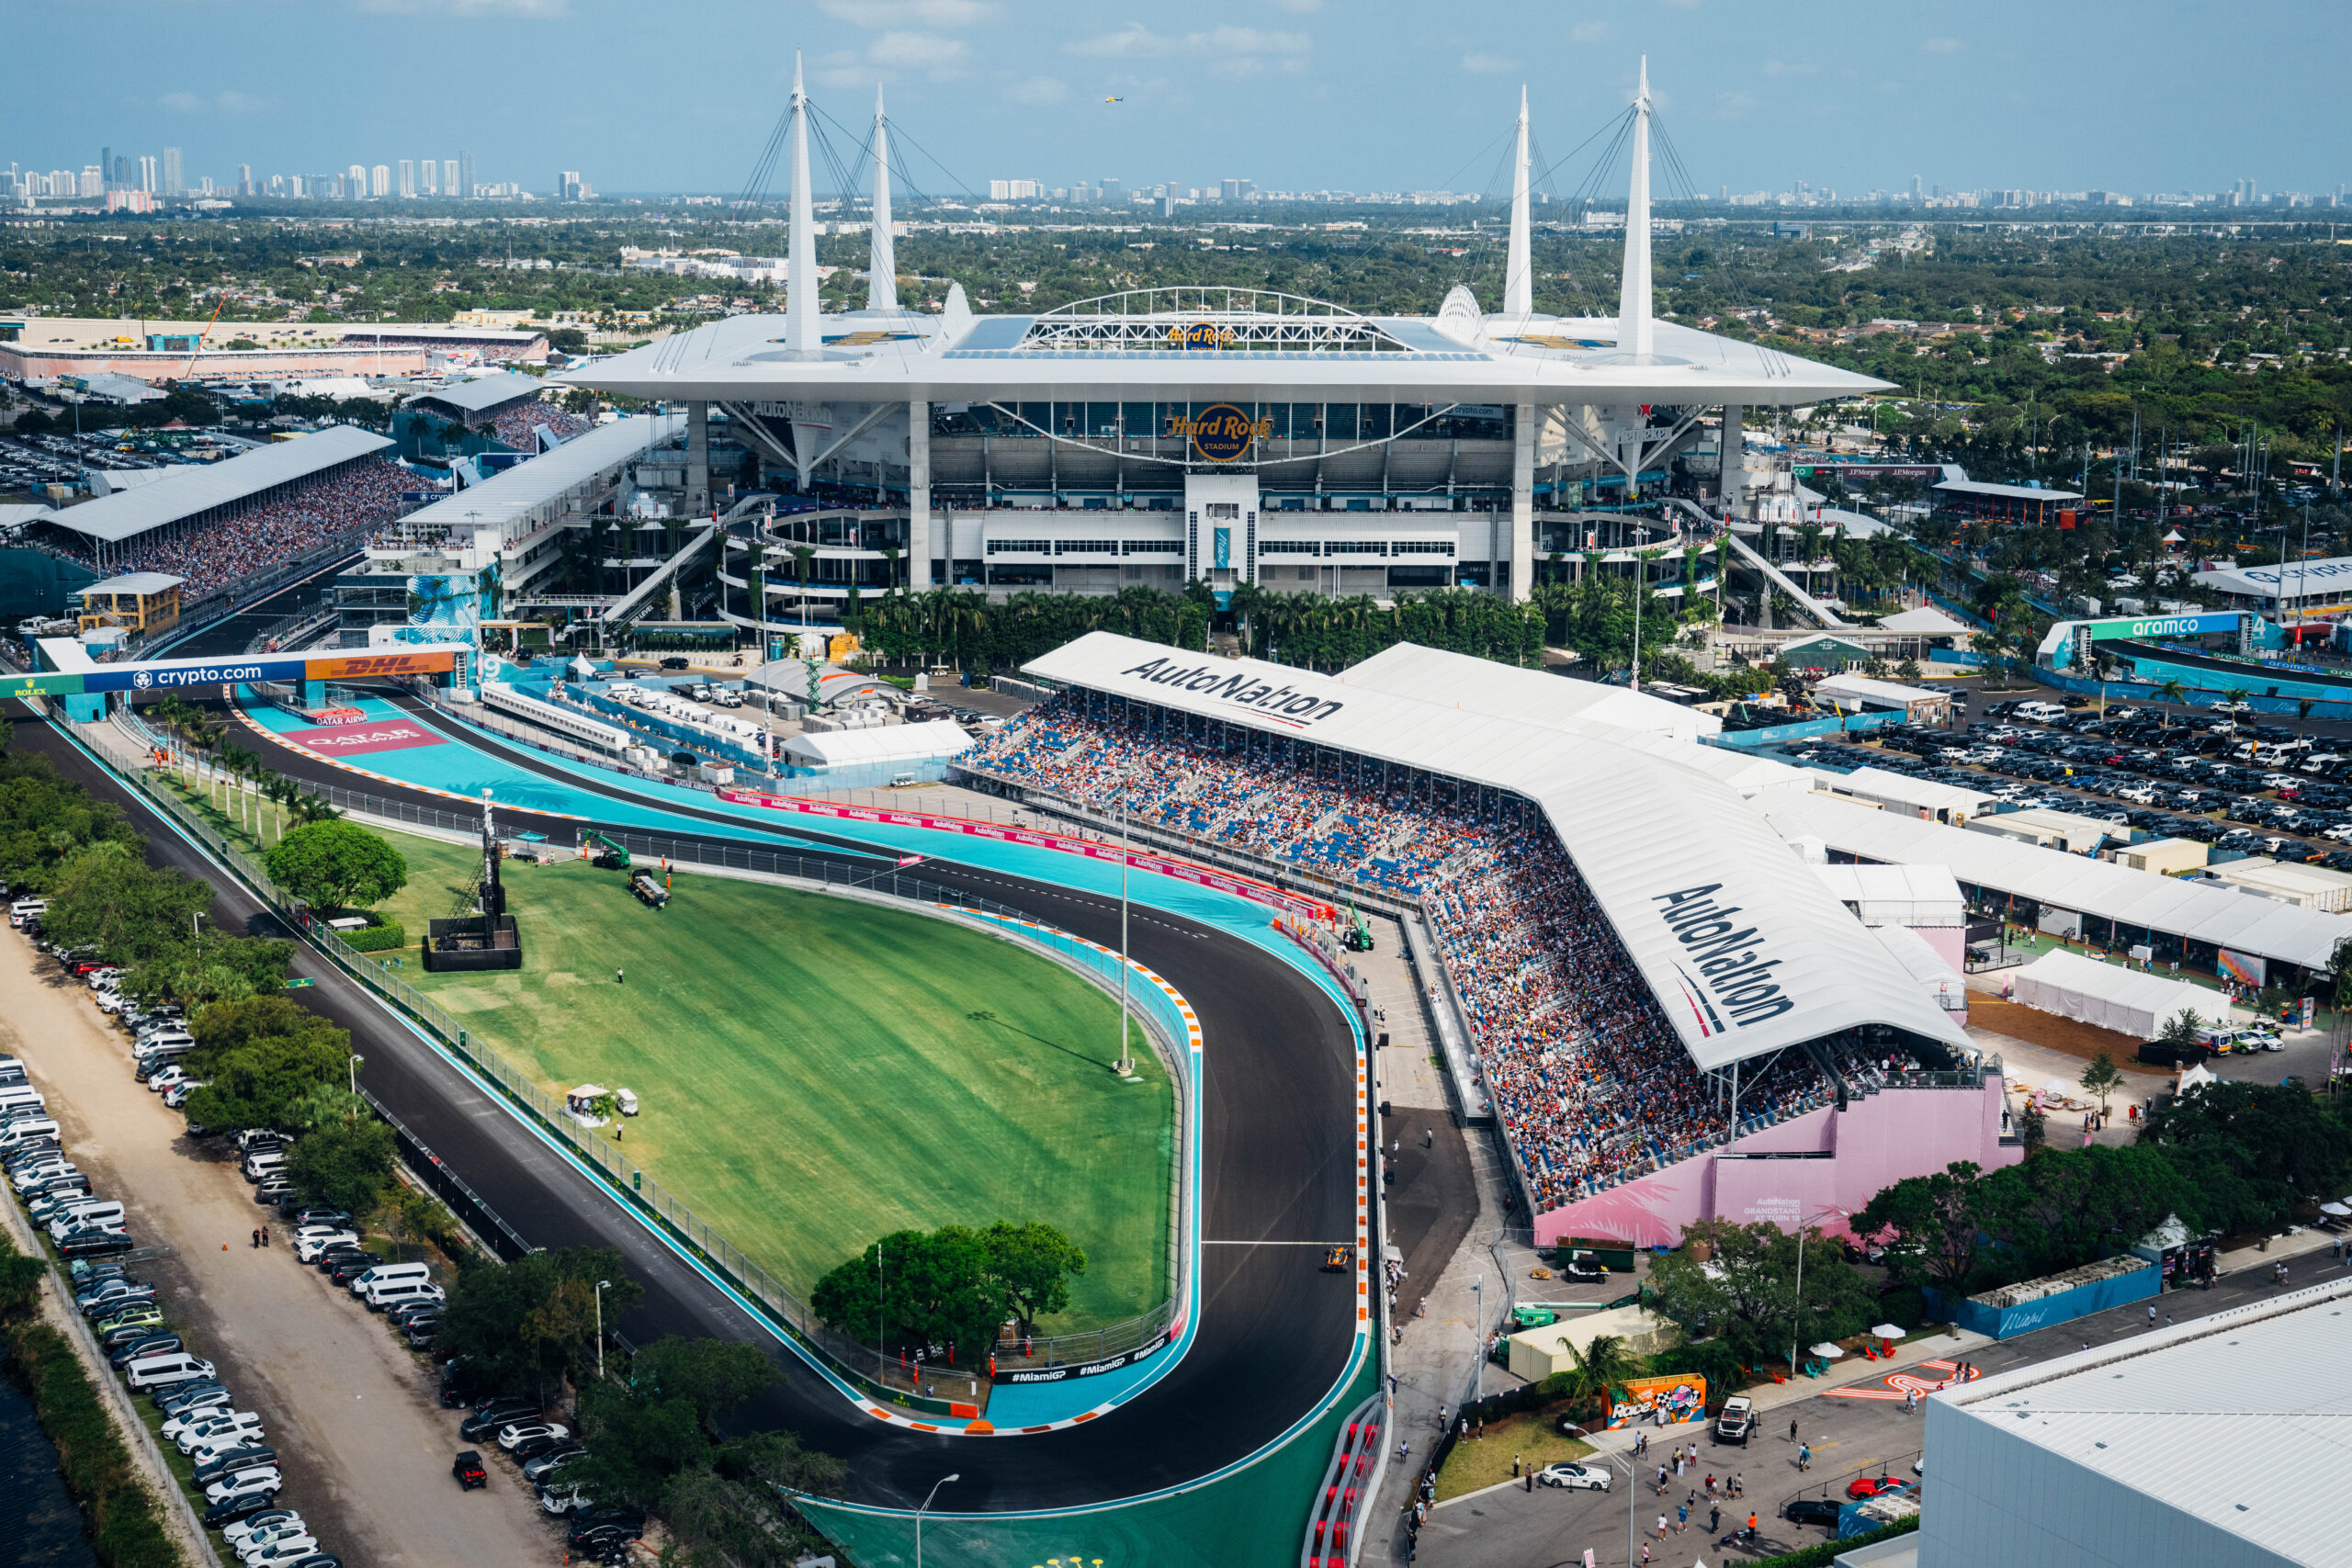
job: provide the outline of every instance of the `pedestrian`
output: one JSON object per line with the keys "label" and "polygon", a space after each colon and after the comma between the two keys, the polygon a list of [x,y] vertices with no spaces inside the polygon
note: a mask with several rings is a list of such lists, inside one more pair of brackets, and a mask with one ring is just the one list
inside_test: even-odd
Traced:
{"label": "pedestrian", "polygon": [[258,1249],[260,1246],[260,1231],[256,1228],[250,1233],[251,1246],[254,1249]]}
{"label": "pedestrian", "polygon": [[1657,1517],[1657,1534],[1658,1540],[1663,1540],[1667,1533],[1668,1523],[1667,1516],[1661,1512]]}
{"label": "pedestrian", "polygon": [[1512,1476],[1516,1478],[1521,1475],[1521,1455],[1515,1452],[1512,1463]]}
{"label": "pedestrian", "polygon": [[1713,1537],[1720,1531],[1721,1511],[1719,1506],[1710,1505],[1708,1532]]}
{"label": "pedestrian", "polygon": [[1442,1403],[1436,1413],[1436,1425],[1442,1431],[1447,1424],[1447,1407]]}
{"label": "pedestrian", "polygon": [[1662,1463],[1658,1470],[1656,1486],[1656,1492],[1662,1495],[1666,1490],[1668,1471]]}
{"label": "pedestrian", "polygon": [[1747,1517],[1746,1526],[1747,1537],[1751,1542],[1755,1540],[1758,1529],[1758,1517],[1752,1511]]}
{"label": "pedestrian", "polygon": [[1797,1419],[1792,1419],[1790,1425],[1789,1433],[1789,1439],[1792,1444],[1798,1440],[1799,1425]]}
{"label": "pedestrian", "polygon": [[1704,1483],[1707,1494],[1712,1498],[1716,1495],[1717,1483],[1716,1477],[1710,1472],[1705,1478]]}
{"label": "pedestrian", "polygon": [[[1642,1561],[1645,1567],[1652,1562],[1651,1546],[1646,1541],[1642,1544]],[[1663,1539],[1663,1529],[1659,1538]]]}
{"label": "pedestrian", "polygon": [[261,1230],[262,1245],[266,1250],[273,1245],[269,1227],[264,1225]]}
{"label": "pedestrian", "polygon": [[1397,1457],[1400,1464],[1408,1459],[1410,1449],[1409,1439],[1400,1441]]}
{"label": "pedestrian", "polygon": [[2147,1309],[2148,1326],[2152,1329],[2155,1328],[2157,1316],[2157,1310],[2152,1303]]}
{"label": "pedestrian", "polygon": [[1686,1531],[1690,1510],[1689,1505],[1678,1506],[1675,1529],[1678,1535]]}
{"label": "pedestrian", "polygon": [[625,984],[625,975],[622,967],[616,966],[616,985]]}
{"label": "pedestrian", "polygon": [[1801,1445],[1798,1460],[1798,1468],[1801,1473],[1808,1471],[1811,1454],[1810,1446]]}
{"label": "pedestrian", "polygon": [[1729,1495],[1733,1497],[1738,1497],[1744,1495],[1744,1477],[1736,1472],[1729,1483]]}

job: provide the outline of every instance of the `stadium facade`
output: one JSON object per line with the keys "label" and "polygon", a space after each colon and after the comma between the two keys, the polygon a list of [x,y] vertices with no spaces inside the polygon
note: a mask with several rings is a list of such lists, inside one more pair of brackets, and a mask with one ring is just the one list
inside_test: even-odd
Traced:
{"label": "stadium facade", "polygon": [[[817,547],[808,598],[821,603],[897,583],[1107,593],[1133,584],[1351,595],[1467,585],[1527,597],[1544,560],[1609,550],[1616,566],[1713,538],[1715,521],[1694,508],[1668,520],[1625,515],[1624,503],[1659,488],[1716,419],[1720,450],[1739,453],[1745,411],[1873,391],[1884,383],[1655,317],[1652,307],[1646,71],[1632,114],[1633,174],[1618,314],[1560,318],[1533,310],[1526,104],[1520,105],[1505,286],[1494,310],[1457,286],[1433,318],[1375,314],[1263,289],[1172,288],[1130,290],[1032,313],[976,314],[958,285],[935,314],[900,306],[891,243],[886,123],[877,118],[873,254],[863,310],[819,311],[804,94],[796,77],[790,133],[792,195],[786,314],[735,316],[582,368],[565,378],[599,389],[684,405],[689,427],[686,506],[709,507],[711,429],[717,424],[754,455],[771,485],[834,494],[845,513],[790,521],[763,546],[771,606],[802,597],[790,546]],[[1736,508],[1745,474],[1736,461],[1720,481]],[[724,577],[750,608],[750,570]],[[729,562],[748,568],[749,541],[733,540]]]}

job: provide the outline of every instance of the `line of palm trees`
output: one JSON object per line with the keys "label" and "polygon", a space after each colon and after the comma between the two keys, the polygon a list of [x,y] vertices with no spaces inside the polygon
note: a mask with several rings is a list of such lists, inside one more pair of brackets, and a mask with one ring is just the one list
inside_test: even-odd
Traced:
{"label": "line of palm trees", "polygon": [[240,746],[230,736],[226,720],[173,693],[145,708],[147,717],[162,725],[175,741],[174,753],[183,789],[193,795],[201,787],[208,804],[227,817],[233,813],[241,828],[260,845],[272,820],[282,841],[290,819],[293,826],[336,818],[342,814],[301,784],[270,769],[262,754]]}

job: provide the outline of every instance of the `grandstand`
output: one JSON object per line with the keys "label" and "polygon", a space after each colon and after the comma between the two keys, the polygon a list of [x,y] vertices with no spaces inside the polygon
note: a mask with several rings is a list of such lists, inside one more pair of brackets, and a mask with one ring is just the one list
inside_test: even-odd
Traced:
{"label": "grandstand", "polygon": [[40,543],[109,573],[166,572],[183,579],[188,601],[333,544],[356,541],[395,517],[413,480],[381,456],[392,444],[385,437],[354,426],[334,424],[298,439],[260,447],[210,465],[170,468],[153,480],[49,514],[35,525]]}
{"label": "grandstand", "polygon": [[458,381],[407,398],[394,417],[392,431],[404,458],[438,462],[487,451],[537,452],[542,449],[540,432],[545,431],[558,443],[589,430],[591,422],[539,399],[548,383],[522,373],[507,372]]}
{"label": "grandstand", "polygon": [[[1206,844],[1382,894],[1424,919],[1477,1056],[1476,1086],[1512,1147],[1541,1241],[1573,1233],[1667,1242],[1702,1215],[1791,1219],[1790,1198],[1855,1209],[1889,1180],[1967,1157],[1989,1168],[2017,1157],[1999,1142],[2000,1079],[1914,976],[1832,896],[1752,807],[1780,798],[1777,788],[1744,790],[1713,771],[1725,753],[1638,727],[1576,717],[1580,693],[1518,717],[1521,673],[1419,648],[1330,678],[1249,660],[1218,660],[1096,632],[1025,666],[1062,694],[986,740],[959,764],[973,773],[1099,811],[1117,809]],[[1424,687],[1443,674],[1442,700],[1378,690],[1385,677]],[[1618,719],[1644,719],[1640,708],[1592,705]]]}

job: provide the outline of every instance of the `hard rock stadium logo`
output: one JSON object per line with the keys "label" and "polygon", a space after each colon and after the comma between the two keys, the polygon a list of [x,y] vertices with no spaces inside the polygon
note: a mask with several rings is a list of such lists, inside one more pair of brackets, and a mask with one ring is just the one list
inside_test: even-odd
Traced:
{"label": "hard rock stadium logo", "polygon": [[1739,922],[1739,906],[1722,907],[1713,897],[1722,885],[1710,884],[1652,896],[1663,907],[1660,916],[1686,951],[1690,963],[1675,963],[1686,997],[1703,1035],[1724,1032],[1724,1014],[1743,1028],[1792,1010],[1793,1001],[1770,975],[1782,961],[1761,957],[1757,927]]}
{"label": "hard rock stadium logo", "polygon": [[1211,321],[1201,321],[1189,324],[1170,326],[1167,332],[1169,346],[1184,350],[1216,350],[1231,346],[1238,341],[1238,335],[1229,327],[1221,327]]}
{"label": "hard rock stadium logo", "polygon": [[1171,420],[1173,434],[1190,440],[1195,453],[1207,462],[1229,463],[1247,454],[1255,441],[1271,435],[1273,423],[1270,415],[1252,421],[1245,411],[1230,403],[1207,406],[1194,416],[1178,415]]}

